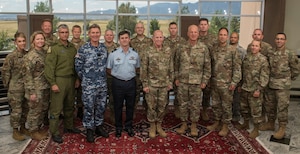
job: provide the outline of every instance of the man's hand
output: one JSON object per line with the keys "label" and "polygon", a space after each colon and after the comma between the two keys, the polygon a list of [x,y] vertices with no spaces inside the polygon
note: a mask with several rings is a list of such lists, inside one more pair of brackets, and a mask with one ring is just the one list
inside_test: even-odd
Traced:
{"label": "man's hand", "polygon": [[52,91],[56,93],[60,92],[59,88],[56,84],[52,86],[51,89]]}
{"label": "man's hand", "polygon": [[146,93],[149,93],[150,92],[150,88],[149,87],[145,87],[144,89],[143,87],[143,91]]}

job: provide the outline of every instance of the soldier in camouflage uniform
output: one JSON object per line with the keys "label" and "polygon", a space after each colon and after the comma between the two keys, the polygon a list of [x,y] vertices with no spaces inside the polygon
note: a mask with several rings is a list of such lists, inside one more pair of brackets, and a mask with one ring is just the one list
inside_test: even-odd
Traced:
{"label": "soldier in camouflage uniform", "polygon": [[48,50],[48,46],[49,47],[55,44],[58,39],[56,39],[58,38],[51,33],[53,33],[52,22],[50,19],[45,19],[42,21],[41,28],[41,29],[44,33],[46,40],[45,40],[46,42],[45,43],[44,50]]}
{"label": "soldier in camouflage uniform", "polygon": [[43,31],[37,31],[32,34],[30,39],[31,47],[28,53],[24,57],[23,73],[24,79],[25,97],[28,103],[29,109],[27,118],[27,122],[30,133],[31,138],[35,140],[41,140],[46,138],[49,132],[43,132],[40,128],[43,122],[45,116],[48,112],[50,92],[50,86],[44,75],[45,60],[46,56],[46,52],[43,48],[45,44],[45,37]]}
{"label": "soldier in camouflage uniform", "polygon": [[286,45],[287,38],[285,33],[277,33],[275,40],[276,47],[268,53],[269,62],[270,66],[270,76],[268,88],[266,94],[266,111],[268,119],[268,122],[261,125],[260,130],[275,130],[275,123],[276,117],[278,118],[279,128],[277,132],[273,136],[277,139],[282,139],[285,134],[286,126],[288,123],[288,110],[290,95],[291,81],[296,79],[299,75],[300,71],[299,61],[295,51],[286,48],[285,43]]}
{"label": "soldier in camouflage uniform", "polygon": [[[177,23],[175,22],[171,22],[169,25],[169,30],[168,28],[170,35],[165,39],[164,40],[164,45],[170,46],[171,50],[172,50],[173,56],[173,61],[175,61],[175,59],[174,59],[176,56],[175,54],[177,50],[177,48],[181,46],[182,45],[186,44],[186,40],[182,37],[178,35],[178,30]],[[174,106],[175,110],[174,112],[176,117],[179,118],[180,116],[179,107],[177,97],[177,91],[176,86],[173,86],[173,90],[175,97],[174,102]],[[174,65],[175,67],[175,62]]]}
{"label": "soldier in camouflage uniform", "polygon": [[[72,27],[72,31],[73,37],[70,42],[73,43],[77,51],[85,42],[80,38],[81,32],[81,27],[79,25],[75,25]],[[77,89],[76,87],[76,95],[75,93],[76,97],[75,96],[76,100],[77,114],[78,119],[79,118],[82,119],[83,117],[83,104],[81,96],[82,96],[82,88],[80,85]]]}
{"label": "soldier in camouflage uniform", "polygon": [[74,123],[73,119],[75,96],[75,88],[78,88],[80,83],[75,71],[74,66],[74,58],[77,52],[76,48],[72,43],[68,41],[69,34],[69,30],[68,25],[62,24],[58,26],[58,31],[59,39],[56,44],[55,44],[49,48],[45,61],[45,76],[51,86],[51,98],[49,110],[50,115],[49,122],[50,123],[49,128],[53,141],[58,143],[62,143],[63,141],[62,137],[59,131],[59,127],[60,119],[59,120],[60,113],[64,113],[64,120],[63,118],[64,126],[64,133],[80,133],[80,130],[76,129],[73,124]]}
{"label": "soldier in camouflage uniform", "polygon": [[204,89],[208,83],[211,76],[211,58],[207,46],[203,43],[198,41],[199,33],[197,25],[192,25],[188,27],[188,32],[187,34],[189,38],[186,45],[181,46],[176,53],[176,61],[175,74],[175,83],[178,89],[178,101],[180,114],[180,118],[182,122],[181,128],[176,129],[176,131],[179,135],[185,133],[188,127],[187,126],[188,116],[192,122],[191,127],[191,136],[198,136],[197,122],[198,122],[200,115],[201,100],[202,94],[202,89]]}
{"label": "soldier in camouflage uniform", "polygon": [[[143,22],[140,21],[136,24],[135,29],[136,35],[135,37],[131,39],[130,44],[131,47],[137,52],[141,59],[141,62],[144,53],[147,48],[153,44],[153,43],[152,39],[144,35],[144,30],[145,30]],[[136,90],[136,100],[135,98],[136,103],[135,103],[137,107],[138,102],[139,104],[140,98],[140,92],[144,92],[142,90],[142,81],[141,83],[139,72],[136,72],[137,89]],[[145,94],[143,94],[143,104],[146,109],[147,106],[145,96]]]}
{"label": "soldier in camouflage uniform", "polygon": [[82,46],[79,49],[75,59],[75,68],[77,73],[81,80],[81,84],[83,92],[83,96],[82,97],[84,106],[83,125],[87,130],[87,142],[94,142],[94,128],[97,135],[102,136],[106,138],[109,136],[103,126],[104,118],[104,113],[106,108],[107,94],[106,68],[106,64],[108,53],[104,44],[99,42],[101,34],[100,26],[96,24],[92,24],[89,28],[89,32],[88,33],[90,40]]}
{"label": "soldier in camouflage uniform", "polygon": [[163,43],[164,39],[163,32],[159,30],[156,30],[153,35],[153,46],[150,46],[143,55],[143,58],[141,72],[141,79],[143,86],[143,90],[146,94],[146,100],[148,108],[147,109],[147,118],[150,123],[149,136],[150,138],[154,138],[156,135],[156,131],[161,137],[165,137],[168,135],[164,131],[161,126],[165,113],[166,107],[168,103],[168,92],[173,86],[173,77],[174,79],[173,72],[173,58],[171,48],[168,46],[164,46]]}
{"label": "soldier in camouflage uniform", "polygon": [[23,78],[21,71],[23,63],[23,58],[27,51],[25,50],[26,44],[26,38],[25,34],[21,32],[17,32],[14,36],[16,48],[13,52],[7,55],[3,64],[2,71],[1,69],[2,80],[4,87],[8,88],[8,92],[7,95],[9,104],[11,108],[10,123],[13,128],[13,133],[12,137],[16,140],[20,141],[25,140],[25,136],[22,134],[29,135],[28,131],[25,127],[26,118],[28,111],[28,105],[24,98],[25,94]]}
{"label": "soldier in camouflage uniform", "polygon": [[[209,28],[209,22],[207,18],[200,18],[199,21],[199,26],[198,24],[199,30],[199,41],[202,42],[208,47],[209,51],[210,51],[213,46],[217,41],[217,37],[215,35],[208,32]],[[202,120],[207,121],[209,120],[208,111],[209,106],[210,107],[211,89],[210,82],[208,82],[208,84],[204,90],[203,88],[203,92],[202,103],[203,112],[201,112],[201,116]]]}
{"label": "soldier in camouflage uniform", "polygon": [[216,130],[222,122],[223,123],[221,131],[218,134],[221,136],[227,136],[228,132],[228,126],[231,122],[232,116],[232,108],[233,94],[235,89],[237,85],[241,79],[241,60],[236,48],[232,46],[227,44],[228,36],[228,32],[227,28],[220,28],[218,37],[219,43],[214,45],[211,50],[212,66],[211,84],[212,90],[212,104],[213,112],[215,117],[215,121],[213,125],[208,126],[207,129],[212,130]]}
{"label": "soldier in camouflage uniform", "polygon": [[254,128],[248,136],[252,138],[256,138],[259,134],[258,130],[259,125],[262,121],[261,119],[263,96],[263,89],[267,86],[269,79],[270,70],[269,69],[269,65],[268,61],[266,57],[260,53],[260,41],[253,40],[251,44],[252,44],[251,49],[253,54],[248,54],[245,58],[242,65],[242,69],[243,77],[241,83],[242,84],[241,89],[242,89],[241,96],[241,112],[244,119],[244,123],[242,125],[238,124],[237,127],[239,129],[249,129],[249,122],[251,116],[253,119]]}
{"label": "soldier in camouflage uniform", "polygon": [[[119,44],[114,42],[114,34],[112,30],[106,30],[104,36],[105,41],[104,44],[107,49],[108,53],[109,54],[114,51],[118,46],[119,48]],[[108,105],[110,109],[110,119],[113,124],[115,119],[114,114],[114,105],[112,91],[112,79],[113,79],[111,75],[109,74],[107,74],[107,83],[109,99],[109,103]]]}
{"label": "soldier in camouflage uniform", "polygon": [[[234,92],[233,99],[232,112],[233,116],[232,117],[232,121],[239,121],[240,119],[241,114],[240,113],[240,95],[241,91],[240,84],[238,84],[238,85]],[[230,45],[231,45],[237,48],[237,50],[242,61],[244,61],[243,60],[247,53],[245,49],[238,44],[239,40],[239,34],[236,32],[232,32],[230,36]]]}

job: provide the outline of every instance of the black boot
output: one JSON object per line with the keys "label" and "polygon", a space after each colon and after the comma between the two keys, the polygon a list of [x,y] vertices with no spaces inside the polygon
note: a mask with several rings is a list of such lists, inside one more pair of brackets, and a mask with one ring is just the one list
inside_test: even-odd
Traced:
{"label": "black boot", "polygon": [[77,117],[82,120],[83,118],[83,107],[78,107],[77,112]]}
{"label": "black boot", "polygon": [[99,125],[101,126],[97,126],[96,129],[95,133],[100,136],[104,136],[102,137],[107,138],[109,137],[109,134],[104,130],[103,125]]}
{"label": "black boot", "polygon": [[94,133],[92,129],[87,129],[87,132],[86,137],[88,142],[93,143],[94,143]]}

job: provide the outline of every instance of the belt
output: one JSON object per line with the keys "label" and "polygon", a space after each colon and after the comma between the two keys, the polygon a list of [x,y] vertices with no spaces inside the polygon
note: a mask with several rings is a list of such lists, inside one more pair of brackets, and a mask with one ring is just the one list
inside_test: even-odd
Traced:
{"label": "belt", "polygon": [[125,80],[119,79],[115,77],[112,77],[115,79],[120,81],[127,82],[132,80],[136,78],[134,77],[128,80]]}

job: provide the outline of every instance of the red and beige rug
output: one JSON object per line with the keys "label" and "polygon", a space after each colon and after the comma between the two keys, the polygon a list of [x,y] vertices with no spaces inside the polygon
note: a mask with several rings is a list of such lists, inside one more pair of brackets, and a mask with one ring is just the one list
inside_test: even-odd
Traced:
{"label": "red and beige rug", "polygon": [[[126,132],[122,132],[122,137],[118,139],[115,136],[115,128],[109,121],[105,122],[105,128],[111,133],[109,138],[96,137],[95,143],[89,143],[86,141],[86,137],[84,133],[80,134],[63,134],[64,143],[58,144],[52,141],[51,137],[41,141],[37,141],[31,140],[22,153],[23,154],[39,154],[43,153],[50,154],[96,154],[116,153],[117,154],[121,153],[154,154],[176,153],[187,154],[185,153],[194,154],[206,153],[223,154],[243,154],[252,153],[250,154],[261,153],[266,154],[269,152],[255,140],[248,137],[248,131],[240,131],[236,129],[230,124],[230,132],[227,137],[222,137],[218,136],[218,132],[209,131],[204,127],[212,123],[199,121],[198,125],[199,133],[199,137],[191,137],[189,131],[182,135],[176,134],[175,129],[180,127],[180,120],[174,117],[173,113],[166,114],[163,124],[163,127],[168,135],[165,139],[158,136],[151,140],[148,135],[148,131],[150,126],[146,119],[145,111],[141,110],[138,110],[136,116],[134,124],[134,129],[137,134],[133,137],[129,137]],[[75,125],[80,129],[84,131],[83,126],[79,120],[77,120]],[[107,113],[105,117],[110,117]]]}

